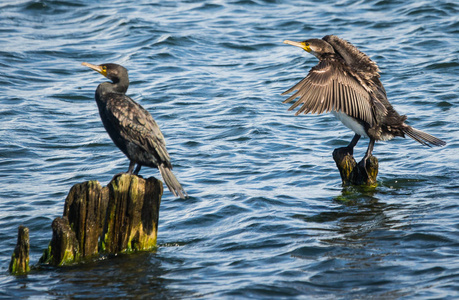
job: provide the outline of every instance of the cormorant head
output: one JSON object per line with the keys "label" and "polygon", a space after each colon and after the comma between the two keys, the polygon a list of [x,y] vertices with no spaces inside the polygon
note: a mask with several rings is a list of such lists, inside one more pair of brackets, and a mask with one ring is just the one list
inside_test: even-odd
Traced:
{"label": "cormorant head", "polygon": [[300,42],[291,41],[289,40],[285,40],[284,43],[287,44],[299,47],[315,56],[320,59],[323,54],[334,53],[336,53],[335,52],[333,48],[330,44],[325,41],[321,39],[310,39]]}
{"label": "cormorant head", "polygon": [[98,72],[107,78],[113,81],[113,83],[117,83],[121,80],[128,80],[128,75],[127,68],[126,70],[123,66],[116,64],[110,63],[98,65],[94,65],[89,63],[83,62],[82,65],[86,66]]}

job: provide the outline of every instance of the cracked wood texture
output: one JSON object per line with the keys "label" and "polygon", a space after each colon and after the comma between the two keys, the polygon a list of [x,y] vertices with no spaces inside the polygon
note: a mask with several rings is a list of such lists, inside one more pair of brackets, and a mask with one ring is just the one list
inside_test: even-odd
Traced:
{"label": "cracked wood texture", "polygon": [[29,264],[29,251],[30,247],[29,240],[29,229],[21,225],[18,229],[18,235],[17,244],[13,253],[11,261],[9,267],[9,272],[14,275],[20,275],[28,273],[30,269]]}
{"label": "cracked wood texture", "polygon": [[56,218],[52,224],[53,236],[48,248],[40,259],[40,263],[58,266],[76,263],[81,260],[98,256],[102,254],[114,254],[124,252],[151,250],[156,247],[156,241],[161,197],[163,192],[163,185],[161,181],[154,178],[144,179],[135,175],[119,174],[114,177],[106,187],[101,187],[98,181],[90,181],[74,185],[67,196],[65,203],[63,217]]}
{"label": "cracked wood texture", "polygon": [[364,185],[371,186],[376,185],[376,180],[378,172],[378,161],[376,157],[372,156],[368,159],[366,169],[363,165],[363,160],[357,164],[353,156],[349,151],[347,147],[339,148],[333,151],[333,158],[340,172],[341,177],[343,186],[356,185]]}

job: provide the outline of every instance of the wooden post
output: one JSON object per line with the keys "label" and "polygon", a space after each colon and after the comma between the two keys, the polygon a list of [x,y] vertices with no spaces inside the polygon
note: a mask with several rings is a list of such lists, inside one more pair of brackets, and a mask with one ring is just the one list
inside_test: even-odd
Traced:
{"label": "wooden post", "polygon": [[119,174],[114,177],[107,187],[101,187],[98,181],[90,181],[75,185],[71,189],[65,203],[63,218],[57,218],[52,222],[53,236],[48,248],[40,259],[40,263],[58,266],[75,263],[81,260],[103,254],[115,254],[121,252],[128,252],[154,249],[156,242],[160,202],[163,191],[163,185],[161,181],[154,178],[144,179],[135,175]]}
{"label": "wooden post", "polygon": [[65,201],[63,216],[68,219],[68,223],[73,230],[78,244],[78,252],[81,257],[89,257],[98,254],[98,242],[101,235],[105,220],[107,207],[109,199],[109,192],[107,187],[102,187],[98,181],[90,181],[78,184],[72,187]]}
{"label": "wooden post", "polygon": [[333,151],[333,158],[340,172],[341,177],[343,186],[354,185],[370,185],[368,186],[376,185],[376,180],[378,172],[378,161],[376,157],[372,156],[367,160],[366,169],[363,164],[363,160],[357,164],[351,152],[347,146],[342,148],[338,148]]}
{"label": "wooden post", "polygon": [[48,247],[38,262],[49,264],[56,266],[60,266],[72,263],[78,260],[81,256],[79,251],[79,247],[76,235],[74,230],[69,224],[68,218],[64,216],[56,218],[52,223],[52,231],[53,229],[52,239]]}
{"label": "wooden post", "polygon": [[29,240],[29,229],[21,225],[18,229],[18,235],[17,244],[13,253],[11,261],[9,267],[9,272],[14,275],[22,275],[27,273],[30,271],[29,262],[29,251],[30,247]]}
{"label": "wooden post", "polygon": [[116,253],[120,252],[148,250],[156,247],[156,242],[160,203],[163,190],[163,185],[161,181],[154,179],[145,180],[136,176],[121,175],[113,179],[109,185],[109,199],[106,220],[100,242],[99,250],[104,253]]}

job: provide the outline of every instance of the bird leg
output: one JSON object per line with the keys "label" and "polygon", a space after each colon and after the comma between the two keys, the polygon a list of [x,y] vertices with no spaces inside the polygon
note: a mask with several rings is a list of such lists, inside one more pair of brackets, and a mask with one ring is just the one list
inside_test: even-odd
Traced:
{"label": "bird leg", "polygon": [[353,148],[354,148],[361,137],[361,135],[357,134],[356,133],[350,143],[346,148],[350,148],[350,154],[353,155]]}
{"label": "bird leg", "polygon": [[367,149],[366,153],[363,159],[363,165],[366,172],[366,166],[367,160],[371,157],[375,142],[375,139],[371,138],[370,138],[370,142]]}
{"label": "bird leg", "polygon": [[138,175],[139,172],[142,166],[139,164],[137,164],[137,166],[134,172],[134,175]]}
{"label": "bird leg", "polygon": [[340,173],[343,185],[345,186],[350,185],[372,185],[376,184],[376,179],[378,171],[378,162],[376,157],[372,156],[372,151],[375,143],[375,139],[370,138],[370,142],[366,153],[363,159],[357,164],[352,154],[352,149],[357,143],[361,135],[355,135],[349,146],[336,149],[333,152],[333,158]]}
{"label": "bird leg", "polygon": [[[335,162],[339,163],[336,160],[341,161],[343,157],[349,157],[353,160],[355,161],[353,157],[353,148],[354,148],[361,137],[361,135],[357,134],[355,134],[355,135],[351,141],[348,146],[338,148],[333,151],[333,155]],[[340,168],[339,165],[338,168]]]}
{"label": "bird leg", "polygon": [[349,144],[348,146],[335,149],[336,150],[344,154],[348,154],[351,156],[353,156],[353,148],[354,148],[361,137],[361,135],[357,134],[355,134],[353,138]]}
{"label": "bird leg", "polygon": [[[129,167],[127,173],[128,174],[133,174],[134,168],[136,163],[134,161],[130,161]],[[134,173],[135,175],[135,172]]]}

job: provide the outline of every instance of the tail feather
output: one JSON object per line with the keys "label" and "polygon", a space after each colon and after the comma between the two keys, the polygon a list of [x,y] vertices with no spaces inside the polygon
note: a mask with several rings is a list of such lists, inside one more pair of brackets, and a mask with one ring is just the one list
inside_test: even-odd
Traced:
{"label": "tail feather", "polygon": [[416,141],[424,145],[431,147],[432,145],[435,146],[442,146],[446,145],[446,142],[433,136],[422,131],[416,129],[410,126],[406,125],[407,126],[403,128],[403,132],[410,137]]}
{"label": "tail feather", "polygon": [[174,196],[179,197],[183,199],[184,199],[189,196],[188,195],[172,172],[172,170],[168,167],[163,165],[159,165],[158,168],[161,174],[164,181],[168,188],[174,195]]}

